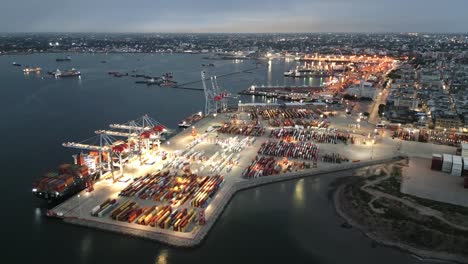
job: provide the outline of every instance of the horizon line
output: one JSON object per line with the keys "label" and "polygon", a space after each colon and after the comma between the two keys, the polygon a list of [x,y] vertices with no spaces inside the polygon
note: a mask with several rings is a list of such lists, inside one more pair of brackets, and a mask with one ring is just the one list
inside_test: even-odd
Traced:
{"label": "horizon line", "polygon": [[468,32],[435,31],[429,32],[431,31],[367,31],[369,32],[363,31],[348,31],[350,32],[342,31],[332,31],[298,32],[124,32],[126,31],[118,32],[112,32],[98,31],[94,32],[78,31],[49,31],[51,32],[43,31],[22,31],[10,32],[6,31],[4,32],[0,32],[0,34],[200,34],[198,35],[207,34],[271,34],[408,34],[412,33],[421,34],[468,34]]}

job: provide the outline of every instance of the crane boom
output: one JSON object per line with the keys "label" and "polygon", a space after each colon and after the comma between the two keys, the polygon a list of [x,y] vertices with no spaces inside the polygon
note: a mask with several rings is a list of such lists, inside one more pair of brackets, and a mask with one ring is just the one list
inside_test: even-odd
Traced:
{"label": "crane boom", "polygon": [[120,129],[135,130],[139,131],[144,130],[148,130],[152,128],[148,127],[145,127],[129,125],[115,124],[110,124],[109,126],[112,128]]}
{"label": "crane boom", "polygon": [[72,142],[65,142],[67,143],[63,143],[62,146],[70,148],[84,149],[88,150],[103,151],[107,151],[108,149],[109,148],[104,146],[104,147],[92,145],[85,144]]}
{"label": "crane boom", "polygon": [[104,134],[113,136],[126,137],[134,137],[139,136],[135,133],[130,133],[114,131],[104,130],[98,130],[94,132],[97,134]]}

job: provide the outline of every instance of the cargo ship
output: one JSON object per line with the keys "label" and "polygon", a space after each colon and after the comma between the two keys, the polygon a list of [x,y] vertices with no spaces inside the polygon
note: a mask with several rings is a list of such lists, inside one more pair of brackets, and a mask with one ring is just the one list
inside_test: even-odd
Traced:
{"label": "cargo ship", "polygon": [[71,57],[69,56],[68,56],[64,58],[57,58],[56,61],[58,62],[71,61]]}
{"label": "cargo ship", "polygon": [[202,116],[202,112],[200,112],[192,115],[181,121],[178,125],[181,128],[187,128],[191,127],[194,123],[200,120],[201,120]]}
{"label": "cargo ship", "polygon": [[62,164],[56,172],[50,172],[33,182],[33,188],[32,190],[33,194],[39,198],[44,199],[50,202],[64,200],[85,189],[89,183],[93,181],[94,175],[89,174],[89,170],[86,165]]}
{"label": "cargo ship", "polygon": [[53,75],[53,76],[57,78],[60,77],[74,77],[79,76],[81,75],[80,71],[77,70],[73,68],[70,70],[63,71],[63,72],[58,69],[56,71],[52,72],[49,73]]}

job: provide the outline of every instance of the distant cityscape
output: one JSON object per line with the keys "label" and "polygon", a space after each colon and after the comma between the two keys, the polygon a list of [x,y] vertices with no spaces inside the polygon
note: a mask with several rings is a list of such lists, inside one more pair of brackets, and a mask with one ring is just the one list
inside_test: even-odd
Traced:
{"label": "distant cityscape", "polygon": [[382,55],[403,56],[407,55],[422,56],[428,52],[449,53],[451,58],[465,55],[468,48],[468,34],[397,33],[393,34],[383,33],[341,33],[323,33],[297,34],[293,33],[275,34],[139,34],[63,34],[14,33],[0,35],[0,54],[47,52],[118,52],[141,53],[212,53],[235,56],[242,56],[256,58],[267,54],[282,55],[297,55],[297,53],[311,53],[334,54],[338,48],[343,55],[352,54]]}

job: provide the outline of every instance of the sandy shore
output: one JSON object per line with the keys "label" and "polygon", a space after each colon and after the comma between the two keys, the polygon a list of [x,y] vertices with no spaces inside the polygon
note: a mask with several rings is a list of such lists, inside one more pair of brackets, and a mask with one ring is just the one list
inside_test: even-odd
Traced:
{"label": "sandy shore", "polygon": [[359,224],[343,210],[341,201],[344,199],[343,194],[344,187],[348,184],[343,184],[335,189],[333,196],[333,200],[337,214],[341,217],[348,223],[352,226],[358,229],[369,238],[378,243],[385,246],[392,247],[411,253],[420,258],[428,260],[432,260],[452,262],[459,263],[468,263],[468,257],[466,256],[443,252],[430,251],[416,248],[412,246],[403,243],[392,241],[386,239],[381,237],[378,233],[369,231],[366,227]]}

